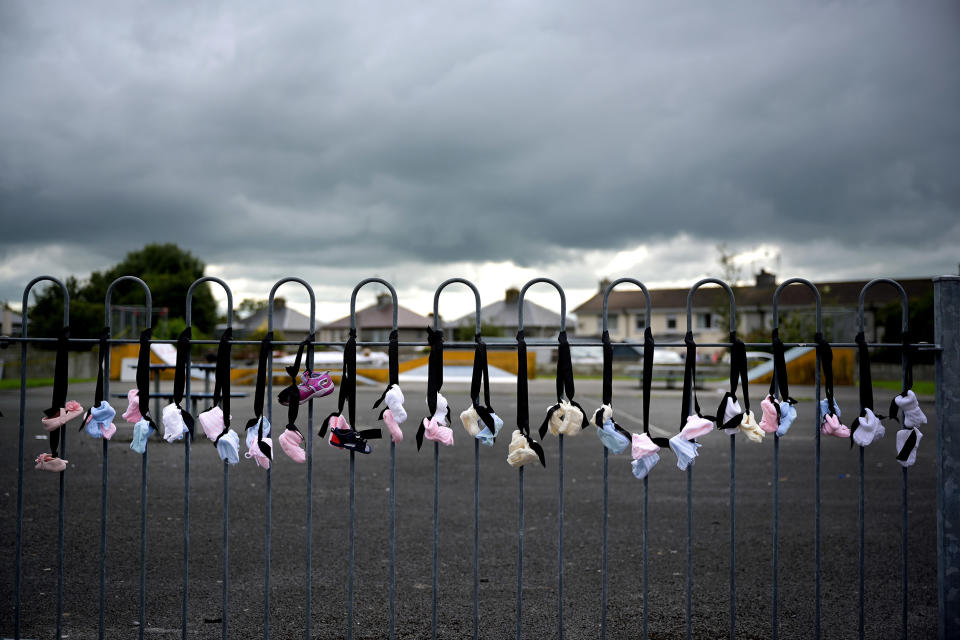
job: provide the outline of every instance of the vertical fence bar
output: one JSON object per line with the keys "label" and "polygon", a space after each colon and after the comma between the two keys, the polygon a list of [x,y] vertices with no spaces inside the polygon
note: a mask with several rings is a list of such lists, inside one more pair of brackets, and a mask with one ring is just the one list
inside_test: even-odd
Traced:
{"label": "vertical fence bar", "polygon": [[474,640],[479,640],[479,448],[480,442],[475,437],[474,442],[474,543],[473,570],[474,574],[473,605],[473,634]]}
{"label": "vertical fence bar", "polygon": [[864,636],[864,601],[865,581],[864,577],[865,567],[865,522],[864,510],[865,506],[864,473],[864,447],[858,445],[859,453],[859,476],[858,499],[858,614],[858,637],[862,640]]}
{"label": "vertical fence bar", "polygon": [[[107,517],[108,501],[107,497],[108,479],[108,450],[108,440],[102,437],[102,466],[100,542],[99,577],[99,603],[98,626],[98,640],[104,640],[105,634],[106,579],[106,567],[105,563],[106,553]],[[105,376],[104,385],[105,389],[104,396],[109,398],[108,383],[109,376]],[[109,359],[105,365],[105,370],[109,371]]]}
{"label": "vertical fence bar", "polygon": [[221,624],[221,640],[228,640],[228,625],[229,565],[229,464],[224,460],[223,470],[222,549],[222,572],[221,605],[222,609]]}
{"label": "vertical fence bar", "polygon": [[692,546],[693,524],[692,493],[692,485],[693,465],[687,467],[687,484],[686,488],[687,514],[686,548],[686,592],[685,605],[686,627],[686,636],[687,640],[692,639],[692,600],[693,578],[693,551]]}
{"label": "vertical fence bar", "polygon": [[960,637],[960,572],[955,570],[960,564],[960,471],[960,325],[960,276],[942,276],[934,279],[935,342],[941,349],[936,358],[937,474],[937,501],[938,511],[937,534],[939,640]]}
{"label": "vertical fence bar", "polygon": [[902,467],[902,491],[901,554],[901,615],[902,639],[906,640],[908,636],[908,523],[908,493],[907,488],[908,480],[907,467]]}
{"label": "vertical fence bar", "polygon": [[601,621],[600,638],[605,640],[606,636],[607,616],[607,563],[608,541],[608,470],[609,450],[603,445],[602,491],[602,520],[601,527],[602,531],[601,550]]}
{"label": "vertical fence bar", "polygon": [[355,452],[351,450],[349,464],[349,533],[348,566],[347,599],[347,640],[352,640],[353,636],[354,601],[354,577],[355,553]]}
{"label": "vertical fence bar", "polygon": [[[558,438],[558,584],[557,608],[558,614],[558,639],[563,640],[564,619],[563,614],[564,561],[563,547],[564,543],[564,435],[559,433]],[[605,616],[605,602],[602,608]],[[604,453],[606,456],[606,450],[604,446]]]}
{"label": "vertical fence bar", "polygon": [[[63,592],[64,570],[64,542],[65,508],[65,472],[59,472],[58,525],[57,558],[57,583],[56,638],[61,639],[63,635]],[[66,442],[68,429],[61,427],[60,454],[66,460],[67,451]]]}
{"label": "vertical fence bar", "polygon": [[517,587],[516,610],[516,640],[522,640],[522,634],[523,586],[522,588],[523,566],[523,541],[524,519],[524,467],[521,466],[518,471],[518,536],[517,559]]}
{"label": "vertical fence bar", "polygon": [[[21,347],[21,380],[19,398],[18,454],[17,505],[15,568],[14,590],[15,594],[14,619],[14,639],[20,640],[21,589],[22,569],[22,540],[23,518],[23,485],[26,390],[27,372],[26,368],[27,352],[27,342],[22,342]],[[24,303],[23,310],[23,320],[24,334],[27,326],[27,307]]]}
{"label": "vertical fence bar", "polygon": [[395,493],[396,487],[395,478],[396,456],[396,445],[391,438],[390,449],[390,500],[389,504],[390,512],[389,516],[390,520],[389,545],[390,549],[389,588],[389,603],[390,609],[389,632],[390,639],[394,640],[395,636],[395,615],[396,611],[395,594],[395,564],[396,550],[395,527],[396,520],[395,507]]}
{"label": "vertical fence bar", "polygon": [[433,522],[432,576],[432,638],[436,640],[437,636],[438,616],[439,567],[438,549],[439,539],[438,507],[439,501],[439,443],[434,441],[433,454],[434,452]]}
{"label": "vertical fence bar", "polygon": [[648,475],[643,478],[643,493],[642,548],[643,563],[642,594],[643,603],[642,616],[642,636],[643,640],[648,640],[649,599],[648,596],[648,536],[649,532],[648,527]]}
{"label": "vertical fence bar", "polygon": [[729,490],[730,530],[729,535],[730,539],[729,548],[729,632],[730,640],[735,640],[736,632],[736,566],[735,543],[736,521],[735,496],[736,474],[736,437],[732,434],[729,438],[730,444],[730,469]]}
{"label": "vertical fence bar", "polygon": [[140,548],[139,615],[138,636],[140,640],[144,638],[146,622],[145,618],[146,596],[146,552],[147,546],[146,533],[146,513],[147,493],[148,475],[147,471],[149,446],[146,446],[141,458],[141,510],[140,525],[141,531]]}
{"label": "vertical fence bar", "polygon": [[814,505],[815,517],[814,537],[815,575],[815,599],[814,636],[815,640],[819,640],[821,633],[821,606],[822,590],[821,567],[821,438],[820,423],[822,418],[820,406],[821,396],[821,382],[820,377],[821,365],[819,353],[816,357],[815,386],[815,420],[814,424],[815,446],[815,475],[814,479],[815,487]]}
{"label": "vertical fence bar", "polygon": [[771,621],[771,640],[778,640],[778,631],[779,571],[779,455],[780,437],[774,432],[773,484],[773,498],[774,502],[773,509],[772,580]]}

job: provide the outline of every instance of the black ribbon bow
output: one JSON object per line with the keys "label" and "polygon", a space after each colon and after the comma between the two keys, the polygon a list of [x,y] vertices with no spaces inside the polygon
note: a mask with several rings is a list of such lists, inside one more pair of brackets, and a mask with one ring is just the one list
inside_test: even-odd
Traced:
{"label": "black ribbon bow", "polygon": [[819,357],[824,376],[824,388],[827,401],[828,415],[832,415],[836,414],[836,405],[834,397],[833,355],[831,346],[824,338],[821,332],[815,333],[816,351]]}
{"label": "black ribbon bow", "polygon": [[94,403],[87,411],[82,420],[79,430],[82,431],[94,408],[100,406],[104,398],[104,368],[107,349],[109,348],[108,343],[111,333],[110,327],[104,327],[101,332],[98,345],[98,375],[95,393]]}
{"label": "black ribbon bow", "polygon": [[[443,386],[443,335],[441,330],[437,330],[427,327],[428,341],[430,352],[428,358],[428,369],[427,402],[429,414],[426,419],[428,421],[434,416],[437,410],[437,397]],[[416,435],[417,449],[420,450],[422,446],[425,432],[425,427],[422,420]],[[447,411],[447,420],[449,424],[449,405]]]}
{"label": "black ribbon bow", "polygon": [[559,331],[558,342],[558,356],[556,378],[556,391],[557,403],[548,409],[547,413],[539,429],[541,439],[545,437],[550,419],[561,408],[561,402],[565,396],[568,402],[579,409],[582,415],[581,428],[586,428],[589,424],[586,413],[583,409],[574,399],[575,390],[571,354],[566,332]]}
{"label": "black ribbon bow", "polygon": [[255,389],[254,408],[255,417],[247,421],[245,429],[249,429],[258,425],[258,448],[267,458],[272,458],[271,446],[263,440],[263,420],[266,380],[268,359],[272,348],[273,332],[271,331],[261,340],[258,361],[258,370]]}
{"label": "black ribbon bow", "polygon": [[[730,352],[730,391],[724,394],[717,411],[716,421],[718,428],[729,429],[737,427],[741,423],[743,418],[750,410],[748,387],[746,350],[744,342],[737,336],[736,331],[730,331],[730,338],[731,343]],[[737,402],[738,382],[742,384],[744,402],[743,411],[729,420],[724,422],[726,408],[729,403]]]}
{"label": "black ribbon bow", "polygon": [[[68,386],[68,348],[70,331],[68,327],[63,327],[58,335],[57,342],[53,389],[52,393],[51,406],[42,413],[48,418],[53,418],[60,415],[61,410],[65,408]],[[63,424],[50,432],[49,439],[52,457],[58,457]]]}
{"label": "black ribbon bow", "polygon": [[517,395],[518,400],[517,419],[518,429],[527,440],[530,447],[537,455],[541,463],[545,468],[545,456],[542,446],[531,438],[529,423],[528,390],[527,349],[523,330],[519,330],[517,334],[518,354]]}
{"label": "black ribbon bow", "polygon": [[179,411],[189,434],[191,441],[194,436],[194,417],[188,412],[183,410],[181,404],[184,396],[186,376],[188,375],[187,368],[187,361],[189,357],[191,345],[192,330],[189,325],[178,335],[175,371],[174,392],[173,400]]}
{"label": "black ribbon bow", "polygon": [[228,327],[222,335],[218,345],[214,387],[211,409],[220,404],[223,415],[224,428],[214,441],[214,446],[222,436],[228,433],[230,425],[231,367],[232,328]]}
{"label": "black ribbon bow", "polygon": [[[379,397],[374,403],[372,407],[374,409],[378,408],[384,401],[387,393],[393,385],[399,385],[398,376],[399,363],[398,346],[398,330],[394,329],[389,333],[388,356],[388,383]],[[387,409],[385,405],[377,418],[382,420],[383,414]]]}
{"label": "black ribbon bow", "polygon": [[[904,372],[903,389],[899,395],[902,397],[907,397],[907,391],[911,390],[913,385],[913,370],[912,372],[913,349],[908,331],[904,331],[902,335],[902,356]],[[896,459],[900,461],[906,461],[917,444],[917,432],[915,428],[909,428],[911,433],[907,438]],[[891,400],[889,413],[890,417],[898,421],[899,407],[896,403],[895,396]],[[908,428],[904,426],[904,430]]]}
{"label": "black ribbon bow", "polygon": [[[489,375],[486,344],[482,340],[481,334],[477,333],[475,337],[475,350],[470,395],[473,407],[483,423],[489,430],[491,434],[495,434],[495,422],[493,417],[494,411],[491,406],[489,382]],[[483,403],[480,402],[481,386],[483,394]]]}

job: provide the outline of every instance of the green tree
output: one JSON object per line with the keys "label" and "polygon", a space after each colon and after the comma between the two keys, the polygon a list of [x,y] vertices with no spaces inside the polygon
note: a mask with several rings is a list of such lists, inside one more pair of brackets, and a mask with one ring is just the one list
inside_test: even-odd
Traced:
{"label": "green tree", "polygon": [[[70,323],[72,337],[97,337],[104,324],[104,304],[107,287],[116,279],[125,275],[134,275],[144,280],[151,290],[154,311],[166,307],[168,323],[173,327],[182,327],[186,312],[186,292],[193,282],[204,275],[205,264],[190,253],[171,243],[146,245],[143,249],[128,253],[120,263],[104,271],[93,272],[88,282],[82,283],[72,276],[65,281],[70,297]],[[34,292],[34,303],[30,308],[30,335],[54,336],[62,323],[62,295],[59,287],[53,286]],[[207,334],[212,334],[216,320],[216,303],[206,282],[194,291],[192,307],[192,322],[197,331]],[[144,294],[141,287],[132,282],[124,282],[115,286],[111,302],[115,305],[145,305]]]}

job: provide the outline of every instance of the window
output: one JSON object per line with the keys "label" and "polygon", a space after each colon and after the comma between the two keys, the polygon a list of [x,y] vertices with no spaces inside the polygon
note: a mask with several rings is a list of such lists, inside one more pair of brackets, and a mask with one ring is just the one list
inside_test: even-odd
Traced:
{"label": "window", "polygon": [[675,330],[677,327],[677,315],[668,315],[666,318],[666,326],[668,330]]}
{"label": "window", "polygon": [[619,315],[617,314],[608,315],[608,329],[612,331],[617,331],[619,323]]}
{"label": "window", "polygon": [[640,331],[644,330],[646,327],[646,319],[645,314],[636,314],[635,319],[635,328]]}
{"label": "window", "polygon": [[697,328],[702,329],[709,329],[713,328],[712,317],[712,313],[706,312],[708,313],[697,313]]}

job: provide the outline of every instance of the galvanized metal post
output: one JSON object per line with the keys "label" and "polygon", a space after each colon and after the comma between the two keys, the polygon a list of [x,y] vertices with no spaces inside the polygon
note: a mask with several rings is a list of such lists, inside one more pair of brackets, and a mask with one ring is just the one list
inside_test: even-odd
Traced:
{"label": "galvanized metal post", "polygon": [[940,640],[960,637],[960,561],[960,276],[943,276],[934,279],[935,342],[941,348],[936,361],[937,473],[937,487],[938,611]]}

